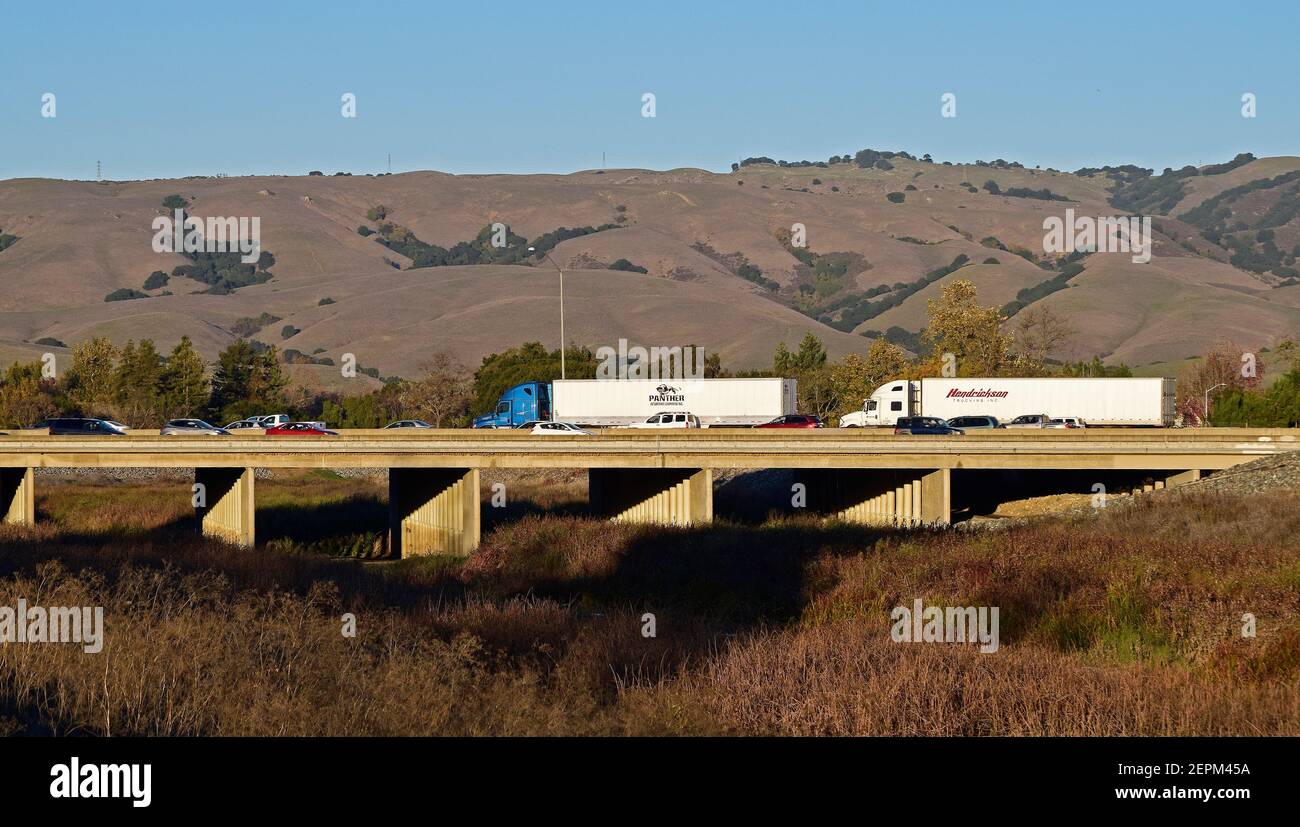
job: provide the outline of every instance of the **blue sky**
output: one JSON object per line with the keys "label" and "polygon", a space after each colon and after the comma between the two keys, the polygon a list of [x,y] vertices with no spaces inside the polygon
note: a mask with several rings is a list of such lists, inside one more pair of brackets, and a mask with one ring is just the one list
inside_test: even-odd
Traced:
{"label": "blue sky", "polygon": [[[954,161],[1001,158],[1063,169],[1128,162],[1156,168],[1225,161],[1241,150],[1263,155],[1300,154],[1300,3],[1042,3],[490,2],[227,2],[219,4],[29,3],[5,7],[0,35],[0,177],[94,178],[97,159],[110,179],[226,173],[384,172],[388,152],[395,172],[433,168],[451,172],[562,172],[607,166],[726,168],[748,155],[817,160],[867,147],[908,151]],[[957,118],[940,118],[940,95],[957,95]],[[355,93],[358,118],[340,117],[340,95]],[[1257,95],[1258,117],[1241,118],[1242,93]],[[41,95],[56,94],[57,118],[41,118]],[[641,118],[641,95],[656,94],[656,118]]]}

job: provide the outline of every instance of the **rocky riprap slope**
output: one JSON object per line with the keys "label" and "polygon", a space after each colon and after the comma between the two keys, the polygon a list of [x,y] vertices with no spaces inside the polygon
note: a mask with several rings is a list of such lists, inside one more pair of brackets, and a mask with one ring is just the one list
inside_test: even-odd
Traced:
{"label": "rocky riprap slope", "polygon": [[1214,492],[1241,495],[1255,494],[1267,491],[1288,489],[1300,492],[1300,451],[1293,451],[1284,454],[1268,456],[1213,473],[1199,481],[1170,489],[1170,493]]}

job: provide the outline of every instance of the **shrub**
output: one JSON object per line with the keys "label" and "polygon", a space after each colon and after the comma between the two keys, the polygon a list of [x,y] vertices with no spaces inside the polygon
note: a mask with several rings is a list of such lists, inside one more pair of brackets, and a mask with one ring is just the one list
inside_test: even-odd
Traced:
{"label": "shrub", "polygon": [[370,228],[366,226],[362,225],[357,228],[357,233],[363,237],[368,237],[374,234],[376,232]]}
{"label": "shrub", "polygon": [[322,306],[329,305],[336,303],[332,297],[324,297],[318,301],[318,306]]}
{"label": "shrub", "polygon": [[893,203],[903,203],[905,199],[905,193],[896,191],[887,194],[886,199]]}
{"label": "shrub", "polygon": [[368,220],[373,221],[383,221],[389,214],[389,209],[385,206],[381,204],[370,208],[366,215]]}
{"label": "shrub", "polygon": [[608,269],[613,270],[632,272],[643,274],[647,274],[648,270],[644,267],[639,266],[632,263],[628,260],[624,258],[620,258],[611,264]]}
{"label": "shrub", "polygon": [[154,290],[164,286],[169,282],[169,277],[164,271],[153,271],[146,279],[143,285],[143,290]]}
{"label": "shrub", "polygon": [[1069,201],[1069,198],[1056,194],[1045,188],[1035,190],[1027,188],[1018,187],[1002,191],[1000,194],[1005,196],[1038,200],[1059,201]]}
{"label": "shrub", "polygon": [[243,317],[235,321],[230,328],[230,332],[239,338],[248,339],[268,325],[281,320],[281,317],[264,312],[258,317]]}
{"label": "shrub", "polygon": [[288,325],[283,326],[280,332],[282,339],[287,339],[293,337],[302,331],[289,323]]}
{"label": "shrub", "polygon": [[111,292],[105,296],[104,301],[109,302],[143,298],[149,298],[147,294],[131,288],[121,288]]}

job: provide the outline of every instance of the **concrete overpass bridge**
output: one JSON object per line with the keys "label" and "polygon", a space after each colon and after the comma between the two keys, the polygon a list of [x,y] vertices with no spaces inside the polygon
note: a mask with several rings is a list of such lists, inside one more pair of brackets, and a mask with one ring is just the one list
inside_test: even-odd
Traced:
{"label": "concrete overpass bridge", "polygon": [[687,525],[707,523],[712,520],[714,469],[792,469],[804,487],[810,510],[855,522],[898,525],[945,524],[951,521],[953,472],[967,470],[1142,471],[1150,474],[1149,489],[1170,486],[1265,455],[1300,449],[1299,431],[1292,429],[1180,429],[1000,430],[953,437],[895,436],[889,431],[838,429],[807,431],[706,429],[674,431],[611,430],[590,436],[545,436],[492,430],[346,431],[337,437],[268,437],[260,434],[223,437],[164,437],[143,430],[124,437],[50,437],[18,432],[0,436],[0,513],[6,523],[35,523],[35,468],[193,468],[201,501],[195,512],[202,532],[248,547],[256,541],[254,468],[389,468],[390,543],[394,555],[468,554],[478,546],[480,531],[479,475],[484,468],[588,468],[592,511],[618,521]]}

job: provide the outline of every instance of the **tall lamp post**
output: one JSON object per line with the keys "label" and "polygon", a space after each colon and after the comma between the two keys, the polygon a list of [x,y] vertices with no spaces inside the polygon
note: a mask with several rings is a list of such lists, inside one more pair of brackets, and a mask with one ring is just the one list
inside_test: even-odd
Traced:
{"label": "tall lamp post", "polygon": [[1227,383],[1219,383],[1206,390],[1204,396],[1204,405],[1203,409],[1205,420],[1205,425],[1209,424],[1209,394],[1219,387],[1223,387],[1227,385]]}
{"label": "tall lamp post", "polygon": [[[550,257],[548,253],[542,252],[542,258],[548,261],[556,268],[559,273],[560,322],[561,354],[561,366],[562,380],[566,378],[566,366],[565,353],[566,347],[564,317],[564,306],[563,269]],[[536,252],[536,247],[529,247],[528,250],[531,254]]]}

